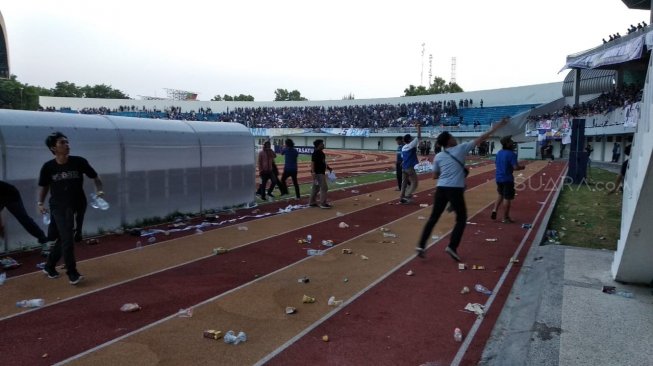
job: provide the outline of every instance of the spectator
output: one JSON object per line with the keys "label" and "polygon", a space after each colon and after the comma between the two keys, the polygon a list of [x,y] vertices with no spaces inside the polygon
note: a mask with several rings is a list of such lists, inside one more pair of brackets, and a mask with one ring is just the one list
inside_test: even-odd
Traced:
{"label": "spectator", "polygon": [[468,172],[464,165],[464,161],[468,151],[485,141],[499,129],[508,124],[509,118],[505,117],[501,122],[496,124],[488,131],[474,140],[459,145],[454,137],[448,132],[441,133],[437,138],[437,144],[443,147],[443,151],[434,157],[433,168],[433,178],[438,180],[436,191],[434,195],[434,203],[431,214],[423,229],[417,248],[417,256],[425,258],[425,247],[432,231],[449,202],[456,213],[456,223],[452,232],[449,244],[444,251],[456,261],[462,261],[457,252],[466,225],[467,213],[464,197],[465,179]]}
{"label": "spectator", "polygon": [[[48,241],[46,235],[27,213],[22,200],[20,193],[16,187],[3,181],[0,181],[0,212],[6,207],[8,211],[12,214],[25,230],[31,235],[36,238],[41,245],[45,245]],[[0,237],[4,238],[4,225],[2,221],[2,216],[0,216]]]}
{"label": "spectator", "polygon": [[398,185],[397,191],[401,191],[402,185],[403,170],[402,167],[402,148],[404,144],[402,136],[397,136],[396,139],[397,146],[396,159],[396,177]]}
{"label": "spectator", "polygon": [[514,150],[514,144],[510,135],[503,137],[500,141],[502,145],[502,149],[497,153],[495,161],[496,168],[495,173],[495,179],[497,186],[498,196],[493,208],[490,219],[495,220],[497,215],[497,211],[505,199],[505,209],[502,223],[514,223],[510,215],[511,203],[515,196],[515,189],[513,171],[523,170],[525,167],[517,162],[517,156]]}
{"label": "spectator", "polygon": [[77,270],[73,244],[74,232],[74,214],[79,205],[81,198],[86,196],[83,190],[83,174],[94,180],[97,196],[103,196],[102,183],[97,173],[83,157],[69,155],[70,149],[67,137],[60,132],[54,132],[48,136],[45,142],[55,158],[45,163],[41,168],[39,180],[40,191],[38,204],[39,210],[42,214],[46,212],[44,205],[45,198],[50,192],[50,207],[52,223],[57,226],[58,238],[48,257],[43,271],[51,278],[56,278],[60,275],[55,268],[58,261],[63,255],[70,284],[76,285],[84,278]]}
{"label": "spectator", "polygon": [[421,128],[419,124],[417,126],[417,138],[414,140],[410,134],[406,134],[403,139],[404,144],[402,148],[402,184],[400,195],[400,203],[407,204],[411,202],[413,194],[418,186],[418,178],[414,167],[418,164],[417,151],[417,146],[421,137]]}
{"label": "spectator", "polygon": [[333,206],[327,202],[327,197],[328,187],[326,174],[326,170],[333,171],[326,162],[326,157],[323,151],[325,146],[323,139],[316,139],[313,143],[314,147],[314,151],[311,158],[311,171],[313,184],[311,194],[309,200],[309,207],[318,207],[317,199],[317,195],[319,192],[319,207],[325,209],[329,209]]}
{"label": "spectator", "polygon": [[[275,167],[274,159],[277,157],[275,153],[271,148],[271,142],[268,140],[263,143],[263,148],[258,155],[258,167],[261,180],[257,193],[263,201],[275,199],[273,193],[274,187],[278,185],[278,175],[274,173]],[[270,187],[266,189],[268,181],[270,181]],[[270,198],[266,198],[266,190],[269,197]]]}
{"label": "spectator", "polygon": [[285,146],[281,153],[285,158],[284,169],[281,180],[281,185],[286,187],[285,192],[288,193],[286,181],[289,176],[292,180],[295,190],[297,200],[300,198],[300,189],[297,178],[298,169],[297,160],[298,156],[298,152],[292,139],[289,138],[285,140]]}

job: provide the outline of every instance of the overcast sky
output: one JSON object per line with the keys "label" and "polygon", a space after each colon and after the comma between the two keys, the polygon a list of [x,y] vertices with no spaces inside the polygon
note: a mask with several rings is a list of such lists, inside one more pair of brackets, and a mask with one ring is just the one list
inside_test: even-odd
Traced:
{"label": "overcast sky", "polygon": [[122,0],[2,0],[0,10],[6,23],[11,71],[21,82],[51,88],[60,80],[81,85],[107,84],[136,98],[140,96],[165,96],[164,87],[198,92],[200,100],[209,100],[215,95],[253,95],[257,101],[273,101],[275,89],[299,90],[309,100],[339,99],[352,93],[356,99],[398,97],[410,85],[429,84],[429,54],[433,57],[431,74],[449,81],[452,75],[452,57],[456,58],[455,78],[464,91],[482,90],[561,81],[567,72],[558,73],[568,55],[600,45],[601,39],[619,31],[624,36],[629,25],[650,19],[649,11],[629,10],[621,0],[500,0],[376,1],[334,0],[329,1],[297,0],[166,1]]}

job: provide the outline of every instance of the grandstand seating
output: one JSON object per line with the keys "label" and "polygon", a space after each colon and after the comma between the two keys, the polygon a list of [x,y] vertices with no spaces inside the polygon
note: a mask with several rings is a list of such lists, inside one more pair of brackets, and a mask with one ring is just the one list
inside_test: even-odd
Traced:
{"label": "grandstand seating", "polygon": [[443,119],[442,121],[445,126],[456,126],[460,121],[460,117],[462,116],[464,125],[472,125],[474,121],[478,121],[482,125],[488,125],[499,120],[503,117],[508,116],[513,116],[528,111],[533,108],[539,106],[536,104],[527,104],[525,105],[501,106],[482,108],[467,108],[459,109],[458,112],[459,116],[449,116]]}

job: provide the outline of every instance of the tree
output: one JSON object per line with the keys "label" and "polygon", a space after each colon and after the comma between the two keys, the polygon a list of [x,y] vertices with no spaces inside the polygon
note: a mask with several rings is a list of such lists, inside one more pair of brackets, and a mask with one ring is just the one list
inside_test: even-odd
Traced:
{"label": "tree", "polygon": [[456,83],[452,82],[447,83],[444,79],[436,76],[431,84],[428,89],[426,87],[422,86],[415,87],[414,85],[410,85],[407,89],[404,90],[405,96],[432,95],[437,94],[456,93],[465,91]]}
{"label": "tree", "polygon": [[348,95],[343,96],[342,100],[354,100],[355,98],[355,97],[353,93],[349,93]]}
{"label": "tree", "polygon": [[84,96],[82,90],[74,84],[66,81],[61,82],[57,82],[53,91],[53,96],[58,97],[72,97],[81,98]]}
{"label": "tree", "polygon": [[301,96],[301,94],[298,90],[294,90],[290,92],[289,93],[287,89],[278,89],[273,93],[275,93],[275,97],[274,101],[304,101],[309,100]]}
{"label": "tree", "polygon": [[220,95],[216,95],[210,100],[213,101],[221,101],[223,100],[221,96]]}
{"label": "tree", "polygon": [[118,99],[129,99],[129,96],[124,94],[121,90],[113,89],[110,85],[101,84],[92,86],[87,85],[81,88],[81,92],[85,98],[95,98]]}

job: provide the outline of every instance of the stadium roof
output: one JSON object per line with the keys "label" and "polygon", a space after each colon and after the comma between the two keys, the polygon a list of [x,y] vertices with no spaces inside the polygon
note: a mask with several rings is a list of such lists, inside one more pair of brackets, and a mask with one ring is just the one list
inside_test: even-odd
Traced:
{"label": "stadium roof", "polygon": [[623,2],[628,8],[633,9],[647,10],[651,10],[651,1],[649,0],[622,0]]}

